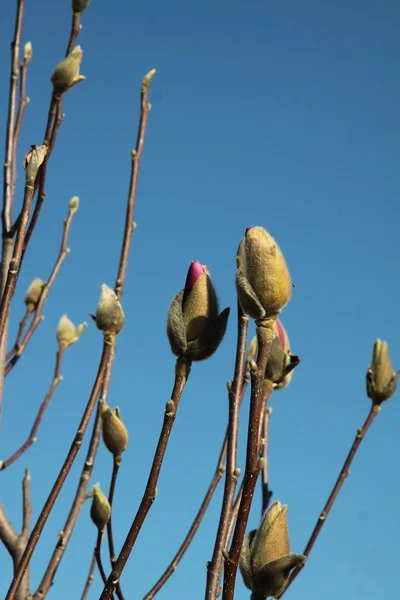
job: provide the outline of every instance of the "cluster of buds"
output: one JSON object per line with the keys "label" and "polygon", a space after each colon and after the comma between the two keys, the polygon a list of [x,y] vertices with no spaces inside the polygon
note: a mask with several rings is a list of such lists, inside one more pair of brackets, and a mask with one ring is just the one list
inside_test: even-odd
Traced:
{"label": "cluster of buds", "polygon": [[60,319],[56,331],[56,336],[59,347],[59,349],[66,349],[78,340],[87,327],[87,323],[85,322],[77,326],[75,326],[65,313]]}
{"label": "cluster of buds", "polygon": [[119,408],[112,409],[105,403],[103,402],[101,412],[103,441],[108,450],[113,454],[114,458],[120,457],[127,447],[128,441],[128,431],[120,416]]}
{"label": "cluster of buds", "polygon": [[110,518],[111,514],[111,508],[108,500],[101,490],[98,482],[93,487],[91,492],[92,498],[92,502],[90,511],[90,515],[92,520],[94,524],[101,533],[104,530]]}
{"label": "cluster of buds", "polygon": [[258,529],[250,532],[244,540],[241,553],[239,565],[244,583],[252,592],[251,600],[265,600],[268,596],[278,597],[286,587],[291,571],[297,566],[303,564],[306,559],[304,555],[291,554],[290,549],[290,544],[287,521],[287,505],[282,506],[280,502],[276,501],[265,511]]}
{"label": "cluster of buds", "polygon": [[35,311],[37,307],[39,302],[44,288],[47,283],[38,278],[35,278],[31,283],[26,292],[24,300],[26,307],[27,311],[31,312]]}
{"label": "cluster of buds", "polygon": [[51,76],[51,81],[53,85],[53,92],[57,94],[62,94],[66,92],[76,84],[85,79],[85,77],[79,74],[83,53],[82,48],[78,45],[71,51],[69,55],[56,66]]}
{"label": "cluster of buds", "polygon": [[125,319],[125,314],[119,299],[114,290],[105,284],[102,284],[101,289],[101,293],[95,316],[95,321],[98,328],[106,333],[113,335],[119,334],[124,325]]}
{"label": "cluster of buds", "polygon": [[263,227],[249,227],[239,245],[237,256],[236,289],[241,307],[245,314],[256,320],[276,318],[291,298],[292,282],[282,252],[274,239]]}
{"label": "cluster of buds", "polygon": [[218,301],[215,289],[212,283],[208,269],[195,260],[189,268],[184,289],[177,294],[170,305],[167,322],[167,333],[172,351],[178,358],[185,358],[191,361],[199,361],[209,358],[217,349],[222,340],[225,333],[230,309],[226,308],[220,314]]}
{"label": "cluster of buds", "polygon": [[400,371],[394,372],[391,362],[387,343],[377,339],[374,344],[373,351],[372,362],[368,369],[366,377],[367,394],[375,405],[379,405],[384,401],[389,399],[395,392]]}

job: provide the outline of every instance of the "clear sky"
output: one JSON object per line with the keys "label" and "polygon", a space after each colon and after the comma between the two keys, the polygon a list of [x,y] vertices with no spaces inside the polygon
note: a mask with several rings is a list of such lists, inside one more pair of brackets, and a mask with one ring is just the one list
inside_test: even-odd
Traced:
{"label": "clear sky", "polygon": [[[394,365],[400,367],[399,260],[400,117],[399,108],[400,5],[395,0],[297,1],[234,0],[119,2],[93,0],[85,13],[79,42],[85,51],[81,71],[88,79],[65,96],[65,118],[50,165],[45,206],[19,281],[12,317],[11,340],[23,313],[22,295],[33,277],[47,278],[56,256],[69,197],[79,195],[82,203],[70,236],[71,252],[48,299],[44,321],[19,365],[7,380],[0,438],[0,458],[6,458],[25,437],[53,375],[56,323],[64,311],[78,323],[96,309],[101,282],[114,285],[120,248],[132,148],[135,144],[141,77],[152,68],[157,69],[150,96],[152,107],[140,176],[134,240],[123,302],[128,318],[120,336],[109,401],[119,407],[131,434],[117,489],[114,520],[117,542],[121,545],[141,497],[173,381],[174,360],[165,335],[166,313],[172,297],[183,287],[190,260],[199,260],[209,267],[223,307],[233,307],[228,332],[217,354],[207,362],[195,364],[177,417],[158,487],[159,492],[122,579],[126,599],[140,600],[162,572],[186,533],[214,470],[227,418],[226,380],[232,377],[235,348],[235,252],[246,226],[263,224],[283,248],[296,288],[281,318],[302,361],[289,388],[272,396],[270,475],[274,498],[288,504],[292,550],[301,553],[356,432],[370,408],[365,393],[365,376],[375,338],[388,340]],[[286,596],[288,600],[386,599],[396,597],[400,522],[398,508],[400,485],[398,476],[400,395],[387,402],[365,441],[306,568]],[[44,420],[36,445],[10,469],[0,474],[0,496],[14,525],[20,527],[20,484],[25,466],[31,467],[34,517],[39,513],[73,437],[94,378],[101,350],[101,336],[92,323],[80,341],[68,351],[62,370],[63,378]],[[49,75],[64,53],[70,26],[70,2],[28,1],[22,41],[33,42],[33,57],[28,77],[29,104],[23,128],[18,165],[30,144],[42,142],[51,89]],[[178,570],[159,594],[160,600],[203,599],[207,561],[211,557],[221,501],[221,486],[194,542]],[[48,598],[79,599],[95,539],[87,503]],[[34,592],[64,522],[86,450],[87,439],[45,529],[32,562],[32,587]],[[9,63],[15,1],[3,2],[0,23],[0,137],[4,139]],[[111,456],[102,447],[92,478],[108,488]],[[12,563],[0,547],[0,596],[7,589]],[[247,402],[241,420],[239,465],[243,467]],[[257,526],[260,499],[258,490],[249,526]],[[239,580],[235,598],[245,600],[250,595]],[[90,598],[96,599],[101,588],[97,574]]]}

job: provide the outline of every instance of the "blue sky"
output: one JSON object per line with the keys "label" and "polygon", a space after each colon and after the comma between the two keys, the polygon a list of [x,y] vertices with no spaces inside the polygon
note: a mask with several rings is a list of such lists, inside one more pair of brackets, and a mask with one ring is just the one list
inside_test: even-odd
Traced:
{"label": "blue sky", "polygon": [[[45,205],[22,271],[12,312],[11,340],[23,313],[23,293],[33,277],[46,278],[55,259],[70,196],[79,195],[82,202],[70,236],[71,252],[49,297],[43,322],[19,365],[7,380],[0,438],[0,458],[6,458],[24,438],[50,382],[54,365],[56,324],[64,311],[78,323],[96,308],[101,283],[114,284],[120,248],[132,147],[136,140],[141,77],[152,68],[157,69],[150,96],[152,106],[140,176],[134,240],[123,302],[127,315],[125,330],[120,334],[109,402],[119,406],[130,433],[116,496],[114,522],[118,545],[122,542],[141,498],[173,379],[174,361],[164,332],[169,301],[183,287],[189,261],[198,259],[209,267],[222,304],[233,308],[226,339],[212,360],[194,365],[174,429],[158,486],[159,492],[122,579],[126,597],[140,600],[162,572],[186,533],[214,470],[227,418],[226,380],[232,376],[235,347],[235,251],[247,225],[264,225],[281,245],[296,285],[291,302],[281,316],[301,363],[289,388],[272,396],[270,475],[274,498],[288,504],[292,550],[301,553],[356,432],[370,408],[365,393],[365,374],[375,338],[388,340],[394,366],[400,366],[398,265],[400,90],[398,67],[400,8],[396,1],[296,2],[234,1],[106,2],[94,0],[84,14],[79,42],[85,51],[81,71],[88,79],[65,96],[65,118],[50,165]],[[400,526],[397,503],[400,491],[398,476],[400,395],[386,404],[361,448],[348,479],[301,576],[285,597],[290,600],[395,598]],[[92,324],[79,342],[68,351],[62,370],[63,378],[44,420],[36,445],[0,478],[0,496],[15,527],[20,523],[20,484],[25,466],[31,467],[34,516],[38,514],[70,444],[93,381],[101,350],[101,336]],[[42,141],[50,94],[49,76],[64,52],[70,25],[70,1],[27,3],[23,40],[33,43],[33,57],[28,77],[29,104],[19,147],[19,165],[28,146]],[[221,486],[194,542],[178,570],[159,594],[159,599],[203,598],[207,561],[211,557],[221,500]],[[80,598],[95,536],[86,505],[48,598]],[[37,547],[32,563],[32,588],[36,587],[66,516],[86,450],[85,443]],[[4,138],[9,60],[15,2],[4,3],[0,25],[0,70],[2,79],[0,137]],[[107,489],[112,460],[102,447],[92,477]],[[0,547],[0,594],[6,591],[12,563]],[[246,403],[241,421],[239,466],[244,466]],[[257,494],[249,525],[257,525],[260,499]],[[236,600],[250,597],[238,580]],[[97,598],[101,589],[97,575],[90,598]]]}

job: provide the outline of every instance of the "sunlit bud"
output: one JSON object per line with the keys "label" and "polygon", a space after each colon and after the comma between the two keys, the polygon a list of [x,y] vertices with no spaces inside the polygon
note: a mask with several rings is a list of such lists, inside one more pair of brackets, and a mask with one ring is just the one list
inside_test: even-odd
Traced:
{"label": "sunlit bud", "polygon": [[28,311],[33,312],[36,308],[41,296],[44,287],[46,282],[45,282],[38,278],[35,278],[31,283],[25,295],[24,301]]}
{"label": "sunlit bud", "polygon": [[236,287],[240,303],[243,311],[254,319],[268,319],[276,317],[291,298],[292,282],[282,253],[274,238],[262,227],[248,228],[239,246],[237,258]]}
{"label": "sunlit bud", "polygon": [[121,455],[126,448],[128,443],[128,431],[120,416],[119,410],[118,408],[112,409],[105,404],[104,404],[101,411],[102,425],[103,440],[107,448],[115,457]]}
{"label": "sunlit bud", "polygon": [[32,56],[32,44],[29,40],[24,46],[23,54],[24,56],[24,60],[30,60]]}
{"label": "sunlit bud", "polygon": [[384,401],[389,399],[395,392],[400,371],[394,372],[389,355],[388,344],[378,339],[374,342],[372,361],[368,369],[366,377],[367,389],[367,394],[372,400],[374,404],[379,404]]}
{"label": "sunlit bud", "polygon": [[26,185],[32,186],[34,182],[37,175],[38,171],[44,160],[46,156],[48,147],[45,144],[40,146],[32,145],[31,147],[25,155],[23,162],[23,166],[25,170]]}
{"label": "sunlit bud", "polygon": [[167,332],[172,352],[179,357],[195,361],[207,359],[215,352],[224,336],[230,309],[227,308],[219,314],[218,299],[207,268],[194,260],[189,268],[184,289],[175,296],[169,308],[167,323]]}
{"label": "sunlit bud", "polygon": [[85,322],[77,326],[73,324],[65,313],[60,319],[57,327],[56,334],[58,344],[60,349],[62,348],[65,349],[77,341],[81,335],[87,328],[87,323]]}
{"label": "sunlit bud", "polygon": [[71,198],[69,202],[69,208],[70,212],[75,213],[76,213],[79,207],[79,197],[75,196]]}
{"label": "sunlit bud", "polygon": [[80,75],[79,72],[83,54],[81,47],[78,45],[72,50],[70,54],[57,65],[51,76],[51,81],[53,85],[53,91],[56,93],[61,94],[66,92],[77,83],[85,79],[85,77]]}
{"label": "sunlit bud", "polygon": [[102,284],[100,297],[96,312],[96,316],[95,318],[97,327],[106,333],[117,334],[122,330],[125,319],[125,315],[120,302],[114,290],[105,284]]}
{"label": "sunlit bud", "polygon": [[92,520],[95,525],[100,531],[104,530],[110,518],[111,514],[111,508],[107,498],[100,489],[99,483],[96,483],[92,489],[92,502],[90,511],[90,515]]}

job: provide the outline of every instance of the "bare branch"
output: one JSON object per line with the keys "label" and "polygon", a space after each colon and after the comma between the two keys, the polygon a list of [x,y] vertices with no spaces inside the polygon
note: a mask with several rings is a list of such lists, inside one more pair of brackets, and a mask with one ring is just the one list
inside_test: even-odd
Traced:
{"label": "bare branch", "polygon": [[261,473],[261,488],[262,494],[261,513],[263,514],[268,507],[272,496],[272,492],[269,487],[268,466],[269,428],[269,426],[272,409],[269,407],[265,407],[262,423],[262,439],[260,445],[260,458],[263,458],[263,467]]}
{"label": "bare branch", "polygon": [[4,509],[0,502],[0,539],[3,543],[10,555],[13,556],[14,550],[18,540],[18,535],[17,533],[8,519]]}
{"label": "bare branch", "polygon": [[25,469],[25,474],[22,485],[23,489],[23,512],[22,525],[21,538],[26,542],[27,542],[29,535],[31,523],[32,507],[30,496],[30,473],[28,469]]}
{"label": "bare branch", "polygon": [[[121,456],[113,456],[113,467],[110,484],[108,499],[109,504],[112,509],[113,501],[119,468],[121,463]],[[109,519],[107,523],[107,533],[111,568],[114,568],[116,558],[115,554],[115,550],[113,534],[112,521],[112,511]],[[116,593],[119,600],[124,600],[124,598],[121,587],[120,582],[118,582],[116,586]],[[107,582],[103,580],[105,584]]]}
{"label": "bare branch", "polygon": [[94,579],[94,572],[96,564],[96,558],[93,552],[93,555],[90,566],[87,578],[84,589],[81,596],[81,600],[87,600],[88,595],[90,590],[90,588]]}

